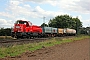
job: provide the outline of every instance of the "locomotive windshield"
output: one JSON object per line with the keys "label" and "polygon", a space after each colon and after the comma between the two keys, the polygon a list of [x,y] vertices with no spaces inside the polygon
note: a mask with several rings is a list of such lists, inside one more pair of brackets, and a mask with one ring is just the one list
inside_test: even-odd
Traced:
{"label": "locomotive windshield", "polygon": [[26,24],[28,22],[19,20],[18,21],[17,20],[15,24]]}

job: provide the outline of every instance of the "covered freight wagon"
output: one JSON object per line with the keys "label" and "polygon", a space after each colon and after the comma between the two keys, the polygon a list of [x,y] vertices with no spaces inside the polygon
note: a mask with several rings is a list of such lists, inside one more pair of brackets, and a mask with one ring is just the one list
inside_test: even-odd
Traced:
{"label": "covered freight wagon", "polygon": [[43,38],[44,37],[52,36],[51,35],[52,31],[52,27],[42,27]]}
{"label": "covered freight wagon", "polygon": [[43,32],[42,30],[42,32],[45,34],[53,33],[52,32],[52,27],[42,27]]}
{"label": "covered freight wagon", "polygon": [[46,36],[57,36],[55,35],[59,32],[57,32],[57,28],[49,27],[42,27],[43,35]]}

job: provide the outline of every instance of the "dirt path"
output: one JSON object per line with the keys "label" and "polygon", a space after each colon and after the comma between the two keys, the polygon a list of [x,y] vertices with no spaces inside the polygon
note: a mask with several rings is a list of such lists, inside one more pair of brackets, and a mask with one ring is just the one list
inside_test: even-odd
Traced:
{"label": "dirt path", "polygon": [[24,53],[20,56],[9,58],[9,57],[4,59],[0,59],[1,60],[90,60],[90,47],[89,49],[90,45],[89,47],[90,43],[89,41],[90,39],[84,39],[86,40],[76,41],[75,41],[71,43],[66,43],[61,45],[57,45],[52,47],[47,48],[43,48],[34,52],[28,52]]}

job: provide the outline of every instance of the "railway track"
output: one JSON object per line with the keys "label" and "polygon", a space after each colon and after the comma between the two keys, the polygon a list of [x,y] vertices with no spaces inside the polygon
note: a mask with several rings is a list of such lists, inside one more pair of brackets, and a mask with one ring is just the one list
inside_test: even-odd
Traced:
{"label": "railway track", "polygon": [[33,39],[8,39],[0,40],[0,47],[8,47],[16,45],[21,45],[30,43],[34,43],[37,42],[35,43],[46,41],[44,40],[49,40],[51,38],[35,38]]}
{"label": "railway track", "polygon": [[15,42],[28,41],[34,41],[32,42],[36,41],[40,41],[49,39],[51,38],[35,38],[33,39],[8,39],[0,40],[0,43],[6,43]]}
{"label": "railway track", "polygon": [[[31,43],[35,43],[36,41],[36,43],[46,41],[44,40],[49,40],[54,37],[49,38],[51,37],[48,38],[40,38],[28,39],[8,39],[0,40],[0,47],[7,47],[17,45],[19,45]],[[59,39],[66,38],[70,38],[71,36],[70,37],[68,36],[66,37],[55,37],[53,38]]]}
{"label": "railway track", "polygon": [[[13,43],[13,42],[31,41],[31,42],[43,41],[43,40],[48,40],[52,38],[60,38],[61,39],[61,38],[70,38],[70,37],[73,37],[73,36],[66,36],[66,37],[49,37],[49,38],[34,38],[34,39],[3,39],[3,40],[0,40],[0,43],[11,43],[12,42]],[[75,37],[75,36],[74,36]]]}

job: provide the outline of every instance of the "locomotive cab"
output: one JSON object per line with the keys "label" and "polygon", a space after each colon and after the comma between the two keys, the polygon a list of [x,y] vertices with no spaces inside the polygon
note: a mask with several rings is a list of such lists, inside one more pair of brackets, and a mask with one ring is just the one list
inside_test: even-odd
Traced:
{"label": "locomotive cab", "polygon": [[31,23],[26,21],[19,20],[15,22],[17,23],[14,24],[14,32],[25,32],[25,28],[31,26],[32,24]]}
{"label": "locomotive cab", "polygon": [[18,20],[14,23],[14,26],[11,33],[12,37],[16,37],[16,38],[24,36],[26,36],[26,27],[28,27],[32,25],[33,24],[28,21]]}

